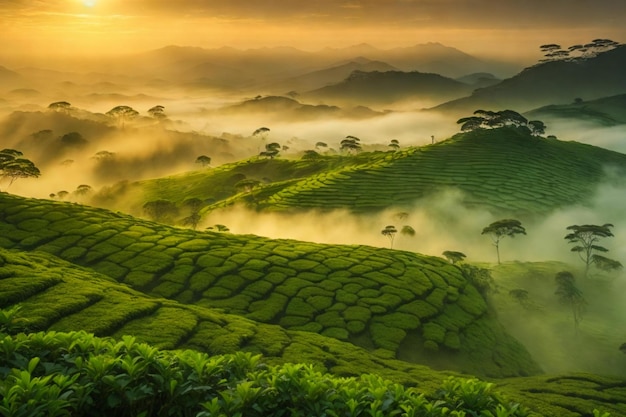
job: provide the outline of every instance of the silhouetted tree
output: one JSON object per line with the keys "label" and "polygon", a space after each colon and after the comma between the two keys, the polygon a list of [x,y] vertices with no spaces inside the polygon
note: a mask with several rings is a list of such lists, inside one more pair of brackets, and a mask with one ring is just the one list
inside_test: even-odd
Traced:
{"label": "silhouetted tree", "polygon": [[83,196],[86,195],[92,191],[92,187],[86,184],[80,184],[74,192],[75,194],[79,196]]}
{"label": "silhouetted tree", "polygon": [[60,190],[62,191],[57,192],[57,197],[62,200],[63,199],[69,195],[69,192],[64,190]]}
{"label": "silhouetted tree", "polygon": [[389,142],[391,143],[387,146],[390,148],[394,151],[396,151],[400,148],[399,141],[395,139],[393,139]]}
{"label": "silhouetted tree", "polygon": [[355,153],[355,154],[361,151],[360,139],[357,137],[349,135],[345,139],[341,141],[340,145],[340,149],[341,151],[345,151],[349,153]]}
{"label": "silhouetted tree", "polygon": [[493,243],[496,248],[498,264],[500,264],[499,244],[502,239],[507,236],[512,238],[519,234],[526,234],[525,228],[522,226],[520,221],[513,219],[503,219],[492,223],[483,229],[481,234],[487,234],[491,236]]}
{"label": "silhouetted tree", "polygon": [[622,268],[621,263],[596,254],[595,252],[608,252],[608,249],[597,244],[601,239],[614,236],[610,229],[615,226],[608,224],[601,225],[572,225],[566,228],[572,232],[564,236],[568,243],[575,245],[570,251],[576,252],[585,264],[585,277],[587,277],[591,264],[595,264],[601,269],[618,269]]}
{"label": "silhouetted tree", "polygon": [[164,111],[165,110],[164,106],[160,105],[155,105],[157,106],[152,107],[147,111],[150,116],[160,121],[166,119],[167,117]]}
{"label": "silhouetted tree", "polygon": [[456,264],[457,262],[461,262],[467,257],[464,253],[456,251],[451,251],[447,250],[442,253],[442,254],[447,260],[453,264]]}
{"label": "silhouetted tree", "polygon": [[201,155],[197,157],[195,162],[199,164],[203,167],[209,166],[211,162],[211,158],[205,155]]}
{"label": "silhouetted tree", "polygon": [[274,142],[273,143],[269,143],[265,145],[265,151],[261,152],[259,156],[267,157],[271,159],[279,155],[280,150],[282,146],[278,143]]}
{"label": "silhouetted tree", "polygon": [[528,122],[528,126],[530,130],[532,135],[536,136],[540,136],[544,134],[545,134],[546,125],[541,121],[537,120],[533,120]]}
{"label": "silhouetted tree", "polygon": [[58,112],[60,113],[69,114],[71,108],[71,104],[69,102],[63,101],[57,101],[59,102],[54,102],[50,104],[49,103],[48,109],[52,111]]}
{"label": "silhouetted tree", "polygon": [[555,281],[557,288],[555,293],[559,298],[562,303],[569,305],[572,309],[575,331],[578,332],[578,327],[583,315],[585,307],[587,303],[582,294],[582,291],[575,286],[575,278],[569,271],[561,271],[555,275]]}
{"label": "silhouetted tree", "polygon": [[322,142],[317,142],[315,146],[318,150],[321,148],[326,148],[329,146],[326,143]]}
{"label": "silhouetted tree", "polygon": [[396,232],[397,234],[397,229],[392,225],[387,225],[380,233],[390,239],[390,247],[392,250],[393,246],[393,243]]}
{"label": "silhouetted tree", "polygon": [[317,152],[313,150],[305,150],[301,159],[307,160],[319,158],[321,155]]}
{"label": "silhouetted tree", "polygon": [[115,107],[107,112],[106,115],[116,119],[119,125],[124,128],[126,122],[133,119],[140,114],[130,106],[121,105]]}
{"label": "silhouetted tree", "polygon": [[21,158],[23,152],[13,149],[3,149],[0,153],[0,180],[5,178],[9,180],[9,188],[17,179],[24,178],[36,178],[41,175],[40,171],[33,162],[25,158]]}
{"label": "silhouetted tree", "polygon": [[400,233],[405,236],[414,237],[416,233],[413,227],[412,227],[408,225],[404,225],[401,230]]}
{"label": "silhouetted tree", "polygon": [[69,132],[60,137],[59,140],[63,146],[75,147],[76,148],[81,148],[88,144],[88,140],[87,140],[78,132]]}

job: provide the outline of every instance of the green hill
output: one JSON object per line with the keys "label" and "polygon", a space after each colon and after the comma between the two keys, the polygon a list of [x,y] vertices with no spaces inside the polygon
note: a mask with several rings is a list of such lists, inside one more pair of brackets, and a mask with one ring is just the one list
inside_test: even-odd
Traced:
{"label": "green hill", "polygon": [[614,95],[616,96],[604,97],[599,99],[586,101],[582,100],[567,104],[559,105],[555,104],[541,107],[527,113],[530,117],[544,120],[554,119],[552,118],[571,120],[579,122],[583,121],[605,126],[614,126],[626,123],[626,94]]}
{"label": "green hill", "polygon": [[[489,312],[483,297],[471,282],[471,274],[441,259],[412,253],[361,246],[326,245],[174,228],[79,205],[21,198],[0,193],[0,211],[4,218],[0,226],[0,247],[44,251],[76,264],[87,267],[151,296],[165,298],[196,306],[215,308],[263,323],[279,325],[287,329],[314,332],[372,350],[383,350],[388,357],[410,356],[416,362],[446,363],[450,369],[496,377],[534,374],[540,371],[523,347],[506,333]],[[151,316],[156,305],[152,303],[137,314]],[[106,304],[96,303],[99,314],[107,309]]]}
{"label": "green hill", "polygon": [[[288,263],[280,270],[286,274],[288,267],[304,266],[303,262],[292,264],[284,252],[289,251],[301,261],[316,254],[320,266],[329,260],[348,262],[350,258],[321,258],[334,251],[345,250],[348,255],[367,255],[367,259],[354,259],[357,266],[392,260],[405,262],[413,268],[411,288],[433,280],[445,285],[445,312],[456,312],[450,316],[440,314],[430,321],[422,320],[423,327],[437,321],[446,327],[461,312],[472,286],[466,282],[462,292],[463,278],[456,268],[437,259],[407,253],[363,248],[305,244],[291,241],[272,241],[246,236],[230,236],[211,233],[194,233],[78,205],[25,199],[2,193],[0,197],[1,229],[0,245],[16,249],[0,249],[0,309],[20,306],[18,325],[28,331],[48,330],[57,332],[83,330],[121,339],[128,334],[163,349],[190,348],[215,355],[239,351],[264,354],[263,363],[311,363],[336,375],[357,376],[372,372],[392,381],[414,387],[431,398],[437,398],[442,381],[453,373],[434,371],[423,366],[393,359],[389,349],[367,350],[334,338],[307,331],[298,331],[273,324],[264,324],[210,305],[184,303],[157,295],[156,286],[151,285],[150,296],[129,287],[137,277],[147,277],[168,255],[175,259],[171,272],[185,274],[183,264],[194,267],[184,284],[192,294],[202,272],[219,273],[219,268],[202,268],[203,255],[224,256],[224,262],[242,261],[237,255],[261,255],[277,269],[280,256]],[[584,374],[539,376],[498,380],[498,388],[508,397],[542,415],[572,417],[591,416],[593,408],[609,411],[615,416],[626,414],[625,381],[617,379]],[[15,357],[6,349],[5,366],[37,356],[47,363],[46,372],[58,372],[65,365],[53,363],[68,357],[51,353],[67,339],[75,347],[94,343],[101,348],[109,344],[81,336],[50,333],[21,337],[19,347],[25,351]],[[495,360],[510,365],[528,355],[507,335],[508,346],[497,343],[502,334],[493,320],[475,321],[472,332]],[[301,287],[291,300],[313,301],[316,293],[325,291],[323,282],[342,282],[334,279],[307,282],[316,272],[285,278],[283,289]],[[388,273],[377,298],[387,303],[390,294],[408,297],[411,289],[397,287],[400,281]],[[251,296],[265,278],[251,279],[249,261],[236,274],[250,283],[239,294]],[[418,313],[420,309],[409,308],[403,317],[392,314],[385,324],[387,332],[397,334],[396,322]],[[477,373],[484,374],[498,369],[475,350],[471,358],[481,366],[490,366]],[[386,317],[384,313],[376,313],[371,301],[357,296],[356,304],[370,309],[372,321]],[[363,276],[351,276],[351,282],[333,290],[337,298],[348,285],[364,284],[371,280]],[[172,273],[152,272],[154,283],[174,283]],[[110,277],[123,268],[122,262],[136,265],[119,281]],[[335,303],[329,310],[346,314],[349,301]],[[213,287],[223,289],[236,279],[214,281]],[[439,287],[434,287],[422,306],[432,303]],[[0,343],[3,347],[19,346],[5,338]],[[264,251],[263,243],[273,245],[272,256]],[[232,298],[233,309],[244,304]],[[462,343],[472,341],[460,331]],[[335,273],[347,270],[334,264]],[[216,359],[219,363],[231,363],[231,359]],[[229,256],[218,251],[233,250]],[[74,347],[61,348],[66,354]],[[279,284],[272,293],[280,294]],[[52,255],[71,259],[71,263]],[[443,344],[439,350],[450,349]],[[459,298],[454,303],[456,289]]]}
{"label": "green hill", "polygon": [[[448,189],[462,190],[465,205],[484,208],[498,214],[517,216],[542,215],[566,206],[588,202],[597,186],[607,180],[606,168],[626,169],[626,155],[577,142],[568,142],[532,136],[520,129],[506,127],[458,134],[447,140],[432,145],[409,148],[394,152],[366,152],[352,156],[321,156],[308,160],[253,159],[223,166],[213,170],[197,171],[176,176],[113,187],[100,193],[94,204],[115,208],[123,207],[115,201],[124,200],[134,214],[140,215],[142,205],[147,201],[163,199],[179,203],[185,198],[196,197],[208,203],[207,211],[241,202],[258,210],[287,210],[347,208],[354,212],[374,211],[392,207],[412,206],[417,200]],[[261,185],[250,192],[239,192],[234,185],[243,178],[258,180]]]}

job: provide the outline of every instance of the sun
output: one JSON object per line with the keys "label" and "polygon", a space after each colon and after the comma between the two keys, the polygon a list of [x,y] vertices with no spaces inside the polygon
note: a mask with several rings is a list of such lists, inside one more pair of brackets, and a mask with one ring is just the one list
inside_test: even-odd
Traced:
{"label": "sun", "polygon": [[97,1],[98,0],[82,0],[82,2],[85,6],[90,7],[94,7],[96,5]]}

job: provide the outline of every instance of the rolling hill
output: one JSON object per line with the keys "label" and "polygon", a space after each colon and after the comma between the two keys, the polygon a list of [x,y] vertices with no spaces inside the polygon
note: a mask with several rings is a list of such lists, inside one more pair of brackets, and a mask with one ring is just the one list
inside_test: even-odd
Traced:
{"label": "rolling hill", "polygon": [[544,120],[561,119],[578,122],[582,121],[603,126],[614,126],[626,124],[626,94],[621,94],[608,97],[604,97],[593,100],[577,100],[569,104],[554,104],[542,107],[532,110],[526,114],[530,117]]}
{"label": "rolling hill", "polygon": [[[463,203],[469,206],[484,208],[501,215],[541,216],[559,208],[590,201],[598,184],[611,180],[605,168],[626,169],[626,155],[585,144],[535,137],[520,129],[507,127],[496,129],[481,129],[466,133],[460,133],[447,140],[431,145],[409,148],[394,152],[366,152],[355,155],[329,156],[320,155],[316,158],[296,160],[255,158],[207,170],[109,188],[99,193],[93,203],[115,209],[117,199],[123,199],[140,214],[140,207],[147,201],[163,199],[179,203],[185,198],[199,198],[208,204],[205,211],[240,203],[262,211],[294,211],[312,209],[326,210],[344,208],[357,212],[376,211],[391,207],[410,207],[419,199],[447,189],[459,189],[464,195]],[[234,185],[242,179],[260,180],[260,185],[250,192],[241,192]]]}
{"label": "rolling hill", "polygon": [[[472,283],[472,274],[441,259],[365,246],[333,246],[293,241],[273,240],[258,237],[178,229],[79,205],[41,200],[30,200],[0,193],[1,231],[0,248],[44,251],[76,264],[87,267],[153,297],[165,298],[200,307],[215,308],[263,323],[279,325],[283,328],[317,333],[373,350],[384,350],[391,359],[408,350],[446,362],[453,369],[498,377],[535,374],[539,370],[522,346],[509,336],[489,313],[483,298]],[[142,315],[151,316],[157,304],[149,302],[145,306],[135,303],[127,308],[140,310],[126,316],[126,321]],[[102,313],[108,303],[98,303],[98,297],[84,295],[79,304]],[[58,284],[57,280],[50,279],[49,286]]]}

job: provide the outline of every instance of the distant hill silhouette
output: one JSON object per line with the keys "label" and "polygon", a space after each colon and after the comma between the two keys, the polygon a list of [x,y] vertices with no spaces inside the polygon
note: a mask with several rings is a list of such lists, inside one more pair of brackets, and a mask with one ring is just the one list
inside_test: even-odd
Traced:
{"label": "distant hill silhouette", "polygon": [[456,78],[456,80],[465,83],[474,87],[475,88],[482,88],[497,84],[503,80],[497,78],[491,73],[478,72],[466,75],[462,77]]}
{"label": "distant hill silhouette", "polygon": [[393,71],[398,69],[384,62],[378,61],[373,61],[363,57],[357,57],[354,60],[327,68],[311,72],[305,74],[280,81],[269,86],[270,90],[285,94],[284,93],[292,91],[296,91],[299,93],[312,90],[340,82],[349,76],[354,71],[370,72],[375,71]]}
{"label": "distant hill silhouette", "polygon": [[528,110],[549,104],[570,103],[577,97],[583,97],[587,99],[594,99],[626,92],[626,44],[600,54],[593,58],[582,60],[566,60],[546,62],[527,68],[515,76],[504,80],[496,85],[476,90],[471,96],[455,100],[436,107],[435,110],[450,112],[458,115],[465,114],[479,108],[514,108],[522,110]]}
{"label": "distant hill silhouette", "polygon": [[247,113],[262,113],[275,114],[279,116],[283,119],[289,119],[291,118],[301,120],[330,116],[337,117],[364,118],[376,116],[384,114],[362,106],[345,109],[336,106],[326,105],[316,105],[304,104],[294,99],[280,96],[267,96],[253,99],[246,100],[238,104],[225,107],[218,111],[222,114],[228,114],[239,115]]}
{"label": "distant hill silhouette", "polygon": [[541,107],[528,112],[527,115],[533,118],[545,119],[556,118],[590,122],[601,125],[608,126],[612,126],[626,124],[626,94],[614,95],[616,96],[604,97],[599,99],[586,101],[579,99],[572,103],[560,105],[555,104]]}
{"label": "distant hill silhouette", "polygon": [[322,101],[328,103],[358,103],[369,106],[378,105],[388,105],[398,102],[413,101],[417,102],[416,108],[432,103],[443,102],[452,98],[461,96],[468,93],[472,88],[466,84],[433,73],[391,71],[381,72],[377,71],[371,72],[354,71],[350,76],[340,83],[314,90],[304,94],[307,99]]}

